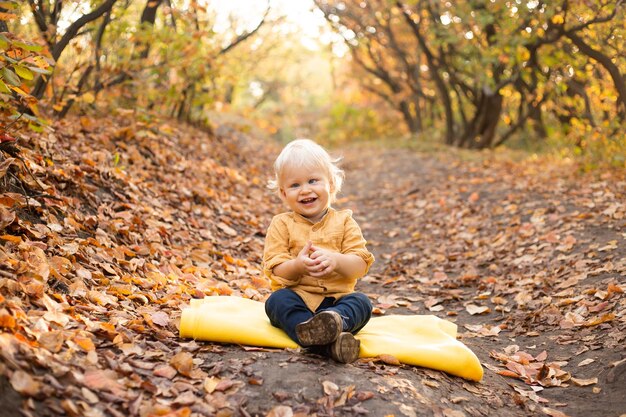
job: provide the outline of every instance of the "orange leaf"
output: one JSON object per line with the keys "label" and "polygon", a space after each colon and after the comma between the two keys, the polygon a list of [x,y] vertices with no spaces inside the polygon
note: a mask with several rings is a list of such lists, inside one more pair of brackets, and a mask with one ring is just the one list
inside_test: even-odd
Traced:
{"label": "orange leaf", "polygon": [[10,235],[4,234],[6,235],[1,235],[0,238],[1,239],[12,242],[13,243],[18,244],[22,242],[22,238],[20,236],[16,236]]}
{"label": "orange leaf", "polygon": [[170,360],[170,364],[181,374],[189,377],[193,368],[193,355],[188,352],[179,352]]}
{"label": "orange leaf", "polygon": [[50,266],[47,259],[46,255],[42,249],[38,247],[31,247],[26,260],[28,266],[31,273],[42,279],[43,281],[47,281],[50,274]]}
{"label": "orange leaf", "polygon": [[111,284],[107,292],[115,296],[126,296],[130,295],[134,293],[133,286],[129,284]]}
{"label": "orange leaf", "polygon": [[228,285],[224,283],[220,283],[214,289],[218,294],[223,295],[230,295],[234,292],[233,291]]}
{"label": "orange leaf", "polygon": [[252,276],[251,281],[254,287],[258,289],[259,288],[269,288],[270,284],[268,280],[264,277],[256,276]]}
{"label": "orange leaf", "polygon": [[608,313],[598,317],[586,321],[582,324],[586,327],[596,326],[605,322],[612,321],[616,317],[614,313]]}
{"label": "orange leaf", "polygon": [[612,283],[609,283],[607,289],[607,298],[610,298],[613,293],[622,293],[624,292],[622,288],[619,286]]}
{"label": "orange leaf", "polygon": [[55,256],[48,260],[49,265],[56,274],[63,276],[67,274],[72,268],[72,264],[70,260],[66,258],[59,256]]}
{"label": "orange leaf", "polygon": [[512,371],[508,370],[501,370],[496,373],[503,376],[505,376],[514,378],[518,378],[521,376],[516,373]]}
{"label": "orange leaf", "polygon": [[100,328],[105,331],[111,333],[116,333],[116,329],[114,324],[107,322],[102,322],[100,323],[99,324]]}
{"label": "orange leaf", "polygon": [[1,311],[0,312],[0,328],[13,329],[15,329],[16,325],[16,321],[14,317],[11,315],[5,310]]}
{"label": "orange leaf", "polygon": [[76,335],[73,340],[79,346],[84,350],[88,352],[91,351],[95,350],[95,346],[91,338],[80,335]]}
{"label": "orange leaf", "polygon": [[255,377],[253,376],[248,379],[248,383],[251,385],[262,385],[263,383],[263,378]]}
{"label": "orange leaf", "polygon": [[401,366],[401,362],[394,356],[389,354],[382,354],[376,357],[379,359],[384,363],[390,365],[397,366]]}

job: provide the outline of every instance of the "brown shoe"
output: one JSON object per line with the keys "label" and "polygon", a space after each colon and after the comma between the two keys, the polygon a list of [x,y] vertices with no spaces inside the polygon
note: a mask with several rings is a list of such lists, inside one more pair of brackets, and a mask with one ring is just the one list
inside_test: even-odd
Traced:
{"label": "brown shoe", "polygon": [[296,334],[302,346],[325,345],[332,343],[339,337],[343,329],[343,320],[337,312],[326,310],[315,315],[310,319],[296,326]]}
{"label": "brown shoe", "polygon": [[360,350],[360,341],[354,337],[350,332],[342,332],[336,340],[335,342],[330,345],[330,354],[331,358],[340,363],[352,363],[358,359]]}

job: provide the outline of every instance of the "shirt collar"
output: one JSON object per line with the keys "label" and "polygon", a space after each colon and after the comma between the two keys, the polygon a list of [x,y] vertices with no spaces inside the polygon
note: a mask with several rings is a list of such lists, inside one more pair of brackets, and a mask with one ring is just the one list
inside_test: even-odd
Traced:
{"label": "shirt collar", "polygon": [[314,223],[309,219],[299,214],[294,212],[296,218],[299,218],[312,225],[314,224],[318,224],[324,222],[330,212],[335,210],[332,207],[328,207],[325,212],[321,219],[317,221],[319,222]]}

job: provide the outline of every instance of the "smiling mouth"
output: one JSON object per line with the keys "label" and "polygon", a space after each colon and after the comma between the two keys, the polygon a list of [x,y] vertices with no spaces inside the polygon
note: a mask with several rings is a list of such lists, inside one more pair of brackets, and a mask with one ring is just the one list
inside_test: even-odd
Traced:
{"label": "smiling mouth", "polygon": [[301,202],[299,203],[304,204],[308,204],[312,203],[317,199],[315,198],[307,198],[299,201]]}

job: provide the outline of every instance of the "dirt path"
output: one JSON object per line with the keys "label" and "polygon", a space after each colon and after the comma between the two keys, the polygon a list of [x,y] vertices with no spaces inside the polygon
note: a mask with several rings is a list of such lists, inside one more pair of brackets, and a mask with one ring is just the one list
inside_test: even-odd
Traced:
{"label": "dirt path", "polygon": [[[478,416],[488,406],[487,415],[522,415],[619,416],[626,412],[625,300],[622,292],[612,292],[617,283],[624,289],[626,258],[624,226],[624,183],[601,180],[583,184],[562,176],[562,171],[547,172],[491,161],[470,163],[451,158],[438,161],[402,151],[364,151],[348,153],[347,207],[352,205],[378,260],[369,277],[361,286],[385,313],[434,314],[458,323],[461,340],[471,348],[487,368],[481,384],[470,384],[454,379],[429,390],[432,373],[411,369],[407,380],[427,391],[427,398],[444,409],[450,406],[451,395],[440,387],[454,387],[465,391],[453,410]],[[508,369],[530,375],[526,382],[497,374],[505,363],[495,358],[509,358]],[[521,351],[529,354],[529,363],[514,356]],[[544,365],[542,382],[532,372]],[[420,408],[417,397],[407,404]]]}

